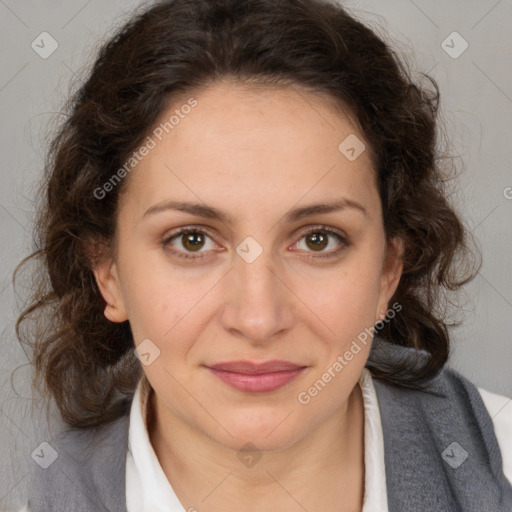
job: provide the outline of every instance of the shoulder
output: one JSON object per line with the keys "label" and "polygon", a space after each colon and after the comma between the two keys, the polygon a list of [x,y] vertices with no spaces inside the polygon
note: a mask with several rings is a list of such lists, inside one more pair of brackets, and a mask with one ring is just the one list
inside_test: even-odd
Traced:
{"label": "shoulder", "polygon": [[466,377],[449,365],[445,365],[442,370],[421,389],[412,389],[395,384],[389,383],[382,379],[374,378],[375,387],[379,397],[379,404],[396,412],[400,411],[404,414],[404,418],[410,415],[416,417],[423,416],[438,426],[442,425],[447,428],[455,420],[463,422],[468,418],[474,418],[481,428],[488,428],[492,423],[478,388]]}
{"label": "shoulder", "polygon": [[[492,421],[480,391],[472,381],[455,369],[446,364],[440,372],[424,386],[422,390],[412,389],[389,383],[381,379],[374,379],[374,383],[379,396],[379,403],[395,412],[401,410],[407,418],[409,412],[416,417],[422,416],[436,427],[442,427],[450,431],[450,425],[461,424],[468,427],[467,422],[469,418],[473,418],[472,428],[481,431],[494,430]],[[403,355],[409,351],[402,350]]]}
{"label": "shoulder", "polygon": [[[389,502],[399,510],[405,495],[420,507],[429,502],[432,509],[439,509],[439,500],[449,503],[465,503],[459,510],[512,510],[512,486],[508,477],[504,461],[508,459],[497,439],[498,434],[479,390],[468,378],[446,364],[441,371],[420,390],[407,388],[378,378],[373,378],[380,411],[385,453],[387,482]],[[395,354],[401,358],[409,350],[398,349]],[[414,497],[409,493],[414,488]]]}
{"label": "shoulder", "polygon": [[[124,407],[122,416],[107,424],[97,427],[84,429],[61,427],[56,435],[50,439],[41,443],[32,455],[34,461],[29,474],[30,488],[29,505],[32,512],[51,510],[58,511],[101,511],[105,510],[120,512],[125,512],[125,475],[129,422],[129,407]],[[125,406],[132,402],[127,399]]]}
{"label": "shoulder", "polygon": [[[383,379],[374,378],[374,382],[381,392],[383,399],[391,398],[399,403],[421,405],[425,407],[446,408],[453,408],[457,403],[461,408],[472,409],[477,413],[484,411],[484,415],[487,415],[483,401],[478,389],[470,380],[447,363],[438,374],[424,385],[422,390],[409,388],[398,384],[393,384]],[[396,345],[375,336],[368,361],[375,366],[393,367],[398,363],[406,363],[410,371],[425,364],[430,356],[426,351]],[[370,372],[373,366],[369,366]]]}

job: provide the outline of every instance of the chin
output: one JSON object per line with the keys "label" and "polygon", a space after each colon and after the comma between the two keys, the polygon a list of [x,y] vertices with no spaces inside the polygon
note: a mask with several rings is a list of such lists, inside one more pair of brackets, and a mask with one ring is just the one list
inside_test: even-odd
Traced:
{"label": "chin", "polygon": [[[292,414],[288,415],[291,409],[285,414],[280,414],[278,419],[275,414],[266,414],[268,415],[244,413],[243,418],[234,416],[222,418],[218,418],[220,424],[224,426],[229,434],[222,428],[217,429],[214,437],[219,443],[236,451],[243,451],[246,445],[252,444],[261,452],[277,452],[285,449],[297,442],[305,435],[303,421],[301,426],[297,425],[297,418]],[[248,451],[253,450],[249,446]]]}

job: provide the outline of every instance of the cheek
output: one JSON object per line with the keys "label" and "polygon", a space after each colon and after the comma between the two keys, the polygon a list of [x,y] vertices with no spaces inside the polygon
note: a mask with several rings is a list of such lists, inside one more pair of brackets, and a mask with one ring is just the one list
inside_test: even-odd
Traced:
{"label": "cheek", "polygon": [[159,343],[167,343],[178,335],[183,340],[183,331],[192,331],[194,327],[193,319],[199,314],[201,309],[199,305],[203,293],[200,293],[203,287],[196,287],[195,291],[189,287],[180,287],[178,283],[173,283],[173,286],[166,286],[164,281],[145,281],[142,288],[135,288],[135,293],[130,295],[128,314],[136,342],[141,338],[150,338]]}
{"label": "cheek", "polygon": [[131,238],[127,234],[119,247],[119,259],[120,277],[123,297],[129,319],[133,326],[142,330],[149,330],[144,336],[151,334],[161,338],[201,297],[200,292],[202,288],[200,279],[188,278],[186,272],[173,265],[166,259],[163,249],[159,247],[147,247],[135,237]]}
{"label": "cheek", "polygon": [[366,259],[355,255],[337,270],[329,270],[322,274],[317,272],[312,276],[303,279],[297,289],[297,295],[304,298],[303,302],[339,336],[346,337],[349,333],[353,335],[355,330],[360,330],[373,325],[379,297],[380,283],[380,267],[377,259]]}

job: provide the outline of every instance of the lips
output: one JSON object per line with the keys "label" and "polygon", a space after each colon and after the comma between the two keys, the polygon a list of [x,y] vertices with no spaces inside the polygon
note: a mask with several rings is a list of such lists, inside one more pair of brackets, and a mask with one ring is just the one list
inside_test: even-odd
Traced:
{"label": "lips", "polygon": [[235,361],[231,362],[225,362],[216,364],[208,367],[217,370],[235,373],[252,374],[258,374],[278,372],[298,370],[305,367],[284,361],[271,361],[263,363],[256,363],[241,361]]}
{"label": "lips", "polygon": [[220,363],[207,367],[213,375],[217,377],[226,384],[240,391],[255,393],[263,393],[277,390],[292,381],[304,371],[307,367],[284,361],[271,361],[263,363],[255,363],[243,361],[233,361]]}

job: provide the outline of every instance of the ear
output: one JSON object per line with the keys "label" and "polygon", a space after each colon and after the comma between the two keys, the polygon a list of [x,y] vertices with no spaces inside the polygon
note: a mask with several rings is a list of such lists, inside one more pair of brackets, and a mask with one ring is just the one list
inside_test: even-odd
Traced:
{"label": "ear", "polygon": [[384,318],[388,309],[388,303],[395,292],[398,286],[403,269],[403,263],[404,245],[403,240],[397,237],[388,241],[386,255],[383,264],[381,275],[380,291],[378,305],[376,323]]}
{"label": "ear", "polygon": [[116,263],[113,258],[105,248],[100,249],[98,244],[93,242],[88,244],[87,248],[96,282],[106,304],[104,315],[107,319],[113,322],[120,323],[128,319],[121,289],[118,268]]}

